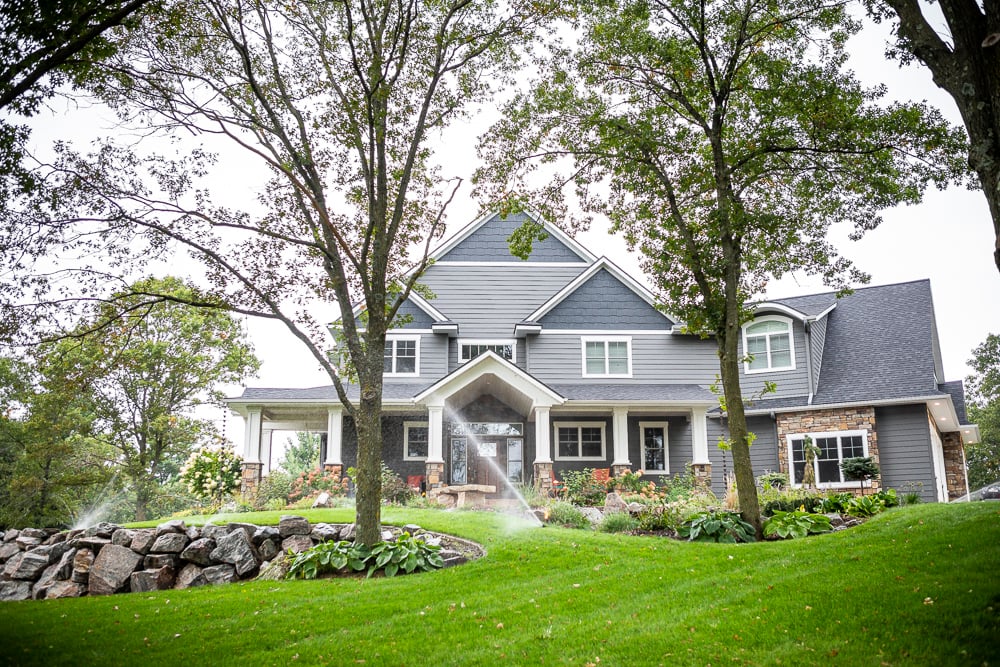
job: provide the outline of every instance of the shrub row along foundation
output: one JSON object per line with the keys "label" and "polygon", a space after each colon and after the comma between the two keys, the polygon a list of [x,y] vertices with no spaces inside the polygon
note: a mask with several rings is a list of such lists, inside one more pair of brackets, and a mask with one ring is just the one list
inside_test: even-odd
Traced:
{"label": "shrub row along foundation", "polygon": [[[238,523],[224,525],[188,526],[182,521],[170,521],[148,529],[130,529],[104,522],[86,529],[66,530],[28,528],[0,533],[0,601],[59,598],[185,588],[251,579],[277,555],[290,551],[298,553],[326,540],[354,540],[354,524],[311,524],[302,516],[283,516],[277,527]],[[421,533],[420,526],[410,525],[402,529],[431,543],[439,543],[439,538]],[[457,552],[442,550],[442,556],[448,566],[463,561],[464,557]],[[382,537],[387,541],[395,538],[396,532],[385,528]]]}

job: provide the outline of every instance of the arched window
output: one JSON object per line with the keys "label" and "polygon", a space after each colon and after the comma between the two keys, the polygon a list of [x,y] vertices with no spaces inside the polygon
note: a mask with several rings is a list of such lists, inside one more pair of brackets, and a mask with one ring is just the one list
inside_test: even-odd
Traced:
{"label": "arched window", "polygon": [[743,326],[744,352],[751,359],[744,365],[747,373],[794,369],[794,351],[791,319],[779,316],[765,316]]}

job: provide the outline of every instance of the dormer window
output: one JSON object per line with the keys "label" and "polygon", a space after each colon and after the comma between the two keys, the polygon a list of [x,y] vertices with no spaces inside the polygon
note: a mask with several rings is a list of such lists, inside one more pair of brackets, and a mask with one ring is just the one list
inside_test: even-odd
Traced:
{"label": "dormer window", "polygon": [[386,337],[384,352],[384,362],[383,373],[387,376],[415,376],[419,374],[419,337]]}
{"label": "dormer window", "polygon": [[779,316],[765,316],[743,326],[744,344],[744,353],[750,358],[745,364],[745,373],[754,373],[795,369],[792,321],[788,318]]}
{"label": "dormer window", "polygon": [[493,352],[502,358],[516,364],[516,340],[458,340],[459,350],[459,363],[465,363],[488,351]]}

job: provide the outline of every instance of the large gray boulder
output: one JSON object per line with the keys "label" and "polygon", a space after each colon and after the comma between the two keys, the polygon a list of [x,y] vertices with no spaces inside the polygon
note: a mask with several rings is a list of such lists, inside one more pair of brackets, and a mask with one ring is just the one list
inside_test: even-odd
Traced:
{"label": "large gray boulder", "polygon": [[7,543],[8,542],[13,542],[19,534],[20,531],[17,529],[10,529],[4,533],[3,538],[3,542]]}
{"label": "large gray boulder", "polygon": [[313,547],[313,540],[307,535],[290,535],[283,540],[281,546],[281,551],[286,552],[290,551],[294,553],[301,553]]}
{"label": "large gray boulder", "polygon": [[134,532],[133,538],[129,546],[132,551],[143,555],[147,554],[151,551],[152,547],[156,540],[156,531],[153,529],[139,529]]}
{"label": "large gray boulder", "polygon": [[181,559],[193,563],[203,566],[207,566],[212,565],[211,554],[217,545],[216,541],[211,538],[202,537],[191,542],[180,554]]}
{"label": "large gray boulder", "polygon": [[278,527],[279,532],[282,538],[286,538],[292,535],[309,535],[312,529],[308,521],[305,517],[294,515],[283,515],[280,519]]}
{"label": "large gray boulder", "polygon": [[100,522],[94,526],[88,527],[84,532],[84,537],[96,537],[110,539],[114,532],[120,526],[106,522]]}
{"label": "large gray boulder", "polygon": [[120,546],[130,547],[137,531],[125,528],[120,528],[115,530],[111,537],[111,543]]}
{"label": "large gray boulder", "polygon": [[131,574],[135,571],[142,561],[142,556],[125,547],[109,544],[102,548],[94,562],[90,571],[89,582],[89,595],[108,595],[123,591],[127,588]]}
{"label": "large gray boulder", "polygon": [[80,597],[86,591],[86,587],[80,584],[70,581],[56,581],[46,589],[44,600],[74,597]]}
{"label": "large gray boulder", "polygon": [[279,530],[273,526],[261,526],[254,532],[252,542],[253,540],[254,545],[259,547],[263,542],[268,541],[280,542],[281,538]]}
{"label": "large gray boulder", "polygon": [[166,533],[157,537],[150,551],[152,553],[164,553],[179,554],[187,547],[189,540],[185,533]]}
{"label": "large gray boulder", "polygon": [[95,536],[83,536],[76,539],[76,545],[79,547],[86,547],[97,553],[105,546],[111,543],[110,538]]}
{"label": "large gray boulder", "polygon": [[155,532],[156,536],[159,537],[165,534],[172,533],[186,533],[186,523],[182,520],[172,520],[160,524],[156,527]]}
{"label": "large gray boulder", "polygon": [[232,565],[221,564],[212,567],[204,568],[201,573],[207,584],[214,585],[230,583],[238,581],[235,569]]}
{"label": "large gray boulder", "polygon": [[[16,568],[8,572],[9,566],[4,571],[5,575],[9,574],[9,578],[15,580],[36,580],[49,564],[48,552],[37,553],[33,551],[24,552],[24,553],[18,561]],[[13,558],[10,563],[14,562]]]}
{"label": "large gray boulder", "polygon": [[629,509],[628,505],[616,491],[607,494],[604,506],[604,511],[605,515],[617,512],[622,513],[628,513]]}
{"label": "large gray boulder", "polygon": [[227,535],[217,540],[217,547],[211,552],[210,557],[213,561],[233,565],[241,578],[249,576],[256,571],[262,561],[258,551],[254,546],[246,531],[242,530],[234,530]]}
{"label": "large gray boulder", "polygon": [[21,548],[13,541],[11,542],[7,542],[0,544],[0,563],[4,563],[17,554],[21,552]]}
{"label": "large gray boulder", "polygon": [[81,548],[76,551],[73,559],[72,568],[72,572],[70,578],[73,582],[86,585],[89,581],[89,574],[95,559],[94,552],[87,548]]}
{"label": "large gray boulder", "polygon": [[329,541],[335,541],[339,539],[340,535],[340,527],[324,523],[319,523],[314,526],[310,534],[314,541],[320,542]]}
{"label": "large gray boulder", "polygon": [[15,542],[22,550],[29,550],[41,545],[43,538],[26,534],[29,529],[25,529],[16,539]]}
{"label": "large gray boulder", "polygon": [[0,583],[0,602],[5,601],[12,601],[27,600],[31,598],[32,590],[32,583],[27,581],[4,581]]}
{"label": "large gray boulder", "polygon": [[189,563],[182,568],[176,577],[174,587],[176,589],[184,589],[192,587],[206,585],[208,582],[202,573],[202,567],[192,563]]}
{"label": "large gray boulder", "polygon": [[180,560],[178,554],[149,554],[143,558],[142,569],[157,569],[165,567],[170,567],[175,569],[179,566]]}
{"label": "large gray boulder", "polygon": [[131,592],[145,592],[169,589],[173,587],[175,580],[175,571],[173,567],[168,566],[155,569],[147,569],[131,573],[130,581],[130,588]]}
{"label": "large gray boulder", "polygon": [[259,545],[258,550],[262,561],[269,561],[275,557],[280,551],[280,549],[276,542],[271,540],[265,540]]}

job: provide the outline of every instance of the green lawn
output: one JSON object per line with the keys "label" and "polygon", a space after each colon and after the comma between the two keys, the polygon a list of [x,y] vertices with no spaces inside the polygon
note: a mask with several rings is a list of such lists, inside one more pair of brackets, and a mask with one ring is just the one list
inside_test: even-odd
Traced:
{"label": "green lawn", "polygon": [[[304,664],[431,665],[555,664],[580,665],[762,665],[967,665],[1000,664],[1000,503],[921,505],[892,510],[855,529],[796,541],[743,545],[690,544],[659,538],[629,537],[553,528],[529,528],[517,521],[486,513],[391,509],[385,512],[386,523],[412,522],[477,540],[489,549],[486,559],[445,571],[391,579],[260,582],[151,594],[0,604],[0,661],[4,664],[281,665]],[[350,521],[349,510],[302,511],[313,521]],[[239,516],[240,521],[275,522],[280,512]]]}

